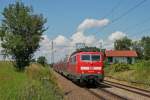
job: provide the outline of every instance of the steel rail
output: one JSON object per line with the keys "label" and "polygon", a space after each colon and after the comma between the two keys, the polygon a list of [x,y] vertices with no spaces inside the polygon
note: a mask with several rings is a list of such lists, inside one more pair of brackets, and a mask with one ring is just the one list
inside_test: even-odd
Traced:
{"label": "steel rail", "polygon": [[130,85],[126,85],[119,83],[110,81],[106,81],[106,79],[103,83],[107,85],[115,87],[126,90],[130,92],[132,92],[140,95],[145,96],[150,98],[150,91],[142,89],[136,87],[128,86]]}

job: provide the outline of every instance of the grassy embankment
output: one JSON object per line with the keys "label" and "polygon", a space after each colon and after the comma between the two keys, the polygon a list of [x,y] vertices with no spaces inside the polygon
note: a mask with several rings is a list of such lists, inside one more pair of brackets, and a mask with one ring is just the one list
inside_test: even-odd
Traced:
{"label": "grassy embankment", "polygon": [[[110,76],[117,79],[129,82],[130,83],[141,86],[145,88],[150,89],[150,61],[138,61],[138,62],[132,65],[126,64],[120,64],[106,65],[105,68],[105,74],[106,76]],[[139,83],[140,84],[135,84],[135,83]]]}
{"label": "grassy embankment", "polygon": [[13,65],[9,62],[0,62],[0,100],[58,100],[62,99],[62,94],[59,89],[54,75],[52,71],[49,71],[48,67],[44,67],[38,64],[33,64],[28,67],[25,71],[26,72],[18,72],[14,69]]}

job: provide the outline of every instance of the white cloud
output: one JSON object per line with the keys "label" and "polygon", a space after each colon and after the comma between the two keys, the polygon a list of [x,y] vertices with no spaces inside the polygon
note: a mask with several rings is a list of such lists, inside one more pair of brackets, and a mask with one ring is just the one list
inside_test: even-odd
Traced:
{"label": "white cloud", "polygon": [[[75,44],[78,43],[86,43],[86,45],[91,46],[96,46],[96,45],[98,41],[94,35],[85,35],[84,31],[87,29],[93,28],[96,27],[102,27],[108,24],[109,22],[109,20],[107,19],[98,20],[94,19],[85,19],[78,27],[77,32],[73,34],[70,38],[68,38],[62,35],[58,35],[54,40],[54,48],[55,50],[53,51],[56,51],[55,56],[56,58],[57,56],[56,60],[63,58],[66,54],[72,53],[75,49]],[[46,35],[43,35],[43,40],[40,41],[40,46],[39,50],[35,53],[35,56],[36,58],[40,56],[46,56],[48,60],[49,59],[50,59],[52,49],[51,51],[51,42]]]}
{"label": "white cloud", "polygon": [[105,38],[104,47],[108,49],[113,49],[115,40],[121,39],[126,36],[127,36],[126,33],[124,33],[120,31],[118,31],[111,33],[108,37],[106,40]]}
{"label": "white cloud", "polygon": [[114,41],[122,38],[126,36],[126,34],[122,32],[118,31],[114,32],[107,38],[111,41]]}
{"label": "white cloud", "polygon": [[35,58],[38,58],[40,56],[44,56],[48,59],[48,63],[49,62],[51,51],[51,42],[48,37],[47,35],[43,35],[42,38],[44,38],[40,41],[39,45],[40,43],[40,48],[36,51],[34,55],[35,55]]}
{"label": "white cloud", "polygon": [[[54,40],[55,61],[57,61],[64,58],[66,56],[64,55],[69,55],[71,53],[76,49],[75,46],[76,43],[86,43],[87,46],[93,46],[100,47],[100,41],[102,44],[103,48],[112,49],[113,49],[114,43],[115,40],[120,39],[126,36],[126,34],[122,32],[118,31],[111,33],[110,36],[109,36],[105,39],[98,39],[93,35],[87,35],[83,32],[77,32],[73,34],[70,38],[68,38],[62,35],[58,35]],[[39,56],[39,55],[43,55],[46,56],[50,63],[51,57],[51,42],[45,34],[43,37],[44,38],[40,43],[41,46],[39,50],[36,54]]]}
{"label": "white cloud", "polygon": [[92,45],[95,41],[96,40],[95,36],[92,35],[86,36],[84,32],[77,32],[73,34],[71,38],[71,41],[73,44],[78,43],[86,43],[88,45]]}
{"label": "white cloud", "polygon": [[[86,43],[87,46],[93,46],[100,47],[100,41],[102,44],[103,48],[109,49],[113,49],[114,43],[115,40],[120,39],[126,36],[126,34],[122,32],[118,31],[112,33],[105,39],[98,39],[93,35],[87,35],[83,32],[77,32],[73,34],[70,38],[68,38],[62,35],[58,35],[54,40],[54,45],[55,57],[55,61],[57,61],[64,58],[65,56],[70,54],[71,53],[76,49],[75,46],[76,43]],[[51,42],[48,37],[45,35],[43,35],[43,39],[40,43],[41,48],[40,46],[40,50],[35,53],[36,57],[40,56],[44,56],[49,60],[47,61],[51,62],[51,44],[52,40]]]}
{"label": "white cloud", "polygon": [[[112,49],[113,49],[113,44],[115,40],[120,39],[126,36],[126,34],[122,32],[118,31],[112,33],[105,39],[99,39],[95,37],[95,36],[91,34],[92,35],[86,35],[85,30],[92,28],[98,27],[102,27],[109,24],[110,21],[107,19],[98,20],[94,19],[86,19],[78,26],[77,31],[77,32],[72,35],[72,36],[68,38],[62,35],[58,35],[54,40],[55,61],[57,61],[64,58],[66,54],[67,55],[68,55],[74,51],[75,51],[75,44],[78,43],[84,43],[88,46],[93,46],[100,47],[100,41],[103,45],[102,44],[103,48]],[[45,34],[43,37],[44,38],[40,43],[41,47],[39,51],[38,55],[45,55],[50,61],[51,57],[51,42]]]}
{"label": "white cloud", "polygon": [[48,37],[47,35],[43,35],[42,37],[44,38],[40,41],[39,45],[40,44],[39,52],[40,50],[44,50],[43,51],[44,54],[47,50],[49,52],[51,49],[51,42]]}
{"label": "white cloud", "polygon": [[83,31],[87,29],[98,27],[102,27],[107,25],[109,22],[109,20],[107,19],[102,19],[98,20],[94,19],[85,19],[78,27],[78,31]]}
{"label": "white cloud", "polygon": [[[38,58],[40,56],[45,56],[47,59],[49,63],[51,63],[51,59],[52,49],[52,40],[49,39],[47,35],[43,35],[42,37],[44,38],[40,41],[39,45],[40,43],[40,48],[36,51],[34,55],[35,55],[35,58]],[[66,46],[68,42],[69,44],[69,40],[65,37],[61,35],[58,36],[53,40],[54,44],[54,49],[53,50],[55,55],[55,59],[57,62],[58,58],[59,58],[59,59],[64,57],[67,50],[66,49],[64,46],[65,44]]]}
{"label": "white cloud", "polygon": [[86,33],[81,32],[77,32],[73,34],[70,38],[66,38],[66,37],[61,35],[60,37],[60,35],[55,38],[54,41],[55,46],[57,54],[58,55],[62,55],[60,56],[65,55],[67,55],[71,53],[75,50],[76,47],[75,46],[76,43],[86,43],[86,45],[91,46],[95,43],[96,39],[93,35],[88,35],[88,36],[84,34]]}
{"label": "white cloud", "polygon": [[58,35],[54,40],[54,41],[56,44],[57,45],[66,45],[66,44],[69,40],[65,37],[61,35]]}

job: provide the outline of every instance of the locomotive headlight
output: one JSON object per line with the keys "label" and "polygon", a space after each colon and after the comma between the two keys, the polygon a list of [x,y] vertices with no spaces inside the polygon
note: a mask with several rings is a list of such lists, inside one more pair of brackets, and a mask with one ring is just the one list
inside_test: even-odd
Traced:
{"label": "locomotive headlight", "polygon": [[82,74],[84,74],[84,71],[82,71]]}
{"label": "locomotive headlight", "polygon": [[103,68],[101,67],[93,67],[94,70],[101,70]]}
{"label": "locomotive headlight", "polygon": [[79,69],[84,70],[102,70],[102,67],[98,66],[81,66],[81,68]]}
{"label": "locomotive headlight", "polygon": [[89,70],[89,67],[81,66],[81,70]]}

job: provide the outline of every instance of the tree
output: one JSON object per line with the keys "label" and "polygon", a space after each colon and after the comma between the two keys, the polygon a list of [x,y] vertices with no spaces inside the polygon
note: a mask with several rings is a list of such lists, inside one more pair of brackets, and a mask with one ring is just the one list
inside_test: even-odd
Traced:
{"label": "tree", "polygon": [[47,64],[47,61],[45,57],[44,56],[40,56],[37,60],[37,62],[43,65]]}
{"label": "tree", "polygon": [[144,52],[143,54],[144,50],[144,49],[142,45],[140,40],[138,41],[136,41],[132,42],[132,49],[136,51],[138,56],[138,59],[143,59],[143,58],[144,54],[143,56]]}
{"label": "tree", "polygon": [[148,35],[147,37],[143,37],[141,40],[142,46],[143,44],[144,52],[144,59],[149,60],[150,58],[150,37]]}
{"label": "tree", "polygon": [[34,14],[33,11],[32,7],[25,6],[22,2],[17,2],[14,4],[10,4],[8,7],[4,8],[4,10],[2,14],[3,15],[3,19],[1,25],[0,34],[0,38],[2,42],[3,52],[8,55],[11,55],[12,59],[15,61],[15,65],[19,70],[23,70],[25,66],[28,66],[32,58],[34,53],[39,47],[39,42],[41,39],[41,37],[42,33],[46,30],[44,27],[45,22],[46,24],[46,19],[40,14],[41,15]]}
{"label": "tree", "polygon": [[118,40],[117,39],[114,43],[114,46],[115,50],[130,50],[132,44],[132,40],[126,37],[123,38]]}

